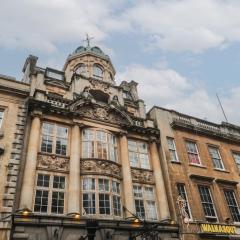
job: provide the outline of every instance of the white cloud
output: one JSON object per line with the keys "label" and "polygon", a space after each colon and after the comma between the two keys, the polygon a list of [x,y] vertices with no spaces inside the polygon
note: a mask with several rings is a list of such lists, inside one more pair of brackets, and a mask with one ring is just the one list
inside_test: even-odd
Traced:
{"label": "white cloud", "polygon": [[141,29],[142,32],[150,34],[152,37],[151,45],[162,49],[179,52],[184,51],[200,52],[213,47],[226,47],[230,43],[240,40],[240,17],[239,13],[240,7],[240,2],[235,0],[169,0],[167,1],[161,0],[151,1],[140,1],[133,7],[125,12],[125,18],[128,18],[134,25],[136,29]]}
{"label": "white cloud", "polygon": [[103,40],[114,32],[125,33],[140,32],[149,37],[151,47],[178,52],[185,51],[200,52],[210,48],[216,47],[225,48],[232,42],[240,40],[240,2],[236,0],[153,0],[144,0],[134,1],[130,4],[128,0],[93,0],[89,1],[79,0],[23,0],[21,1],[15,0],[6,1],[1,5],[0,12],[0,47],[6,47],[10,48],[14,47],[32,49],[39,49],[48,52],[56,51],[58,43],[64,43],[81,42],[84,37],[86,32],[95,37],[95,41],[98,42]]}
{"label": "white cloud", "polygon": [[[159,67],[157,68],[149,68],[139,65],[132,65],[123,72],[119,73],[117,76],[118,81],[127,80],[127,81],[134,80],[139,83],[138,88],[140,98],[144,99],[148,107],[155,105],[171,109],[197,117],[211,121],[218,122],[225,121],[222,112],[215,95],[210,95],[204,87],[200,87],[172,69],[167,68],[165,69]],[[223,98],[221,96],[222,103],[230,122],[239,124],[240,114],[237,110],[240,102],[240,87],[226,92]]]}
{"label": "white cloud", "polygon": [[7,1],[1,5],[0,12],[0,47],[15,48],[39,49],[42,51],[51,52],[56,51],[56,47],[58,43],[64,43],[79,42],[79,44],[83,44],[82,39],[85,38],[85,34],[87,33],[95,38],[95,43],[105,38],[107,33],[106,29],[110,30],[114,28],[118,29],[122,29],[122,24],[125,28],[127,24],[123,21],[116,21],[113,13],[116,7],[121,5],[122,1],[118,2],[118,4],[113,4],[113,0],[93,0],[89,1],[79,0],[25,0],[21,1],[15,0]]}

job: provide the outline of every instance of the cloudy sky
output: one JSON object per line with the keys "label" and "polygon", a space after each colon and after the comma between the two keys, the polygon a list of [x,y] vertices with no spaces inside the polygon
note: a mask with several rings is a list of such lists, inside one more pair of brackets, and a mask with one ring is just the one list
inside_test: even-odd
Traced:
{"label": "cloudy sky", "polygon": [[215,94],[219,95],[228,118],[229,122],[240,125],[240,113],[239,109],[240,97],[240,0],[93,0],[89,1],[79,0],[9,0],[1,4],[0,13],[0,73],[12,76],[21,81],[22,75],[21,71],[26,58],[30,53],[39,57],[38,65],[62,69],[66,56],[83,43],[86,33],[94,37],[91,45],[98,45],[110,56],[117,71],[117,81],[128,80],[134,80],[138,82],[140,95],[146,102],[147,106],[158,105],[219,123],[224,119]]}

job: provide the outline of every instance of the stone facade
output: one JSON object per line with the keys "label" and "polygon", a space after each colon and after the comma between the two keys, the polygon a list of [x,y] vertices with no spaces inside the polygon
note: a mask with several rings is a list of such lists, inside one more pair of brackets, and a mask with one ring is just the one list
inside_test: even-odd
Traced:
{"label": "stone facade", "polygon": [[15,210],[14,206],[17,187],[17,181],[21,162],[23,145],[24,143],[24,135],[27,116],[27,110],[25,102],[26,97],[29,95],[29,85],[16,81],[8,76],[0,76],[0,107],[1,115],[0,138],[0,202],[0,239],[4,240],[8,239],[10,235],[11,219],[11,213]]}
{"label": "stone facade", "polygon": [[[13,146],[9,153],[12,169],[3,168],[12,173],[8,179],[15,191],[5,192],[3,199],[8,200],[7,204],[15,205],[14,209],[9,209],[12,226],[10,234],[10,239],[62,239],[66,240],[93,239],[91,234],[95,231],[95,240],[116,239],[170,239],[178,239],[178,225],[171,219],[158,150],[160,133],[151,119],[146,116],[144,101],[138,98],[137,83],[133,81],[129,82],[124,81],[118,86],[114,80],[115,70],[109,57],[103,53],[99,47],[78,47],[67,59],[62,71],[49,68],[44,69],[37,66],[37,57],[29,55],[25,63],[23,69],[24,74],[23,79],[18,88],[24,88],[26,93],[22,95],[22,100],[16,99],[15,110],[9,122],[12,126],[8,141]],[[12,96],[6,96],[12,101]],[[18,190],[16,196],[15,186]]]}
{"label": "stone facade", "polygon": [[[239,165],[235,161],[233,153],[240,153],[240,128],[234,125],[223,123],[219,125],[179,113],[175,111],[154,107],[149,111],[149,117],[154,118],[157,125],[161,132],[161,146],[160,150],[163,169],[168,197],[171,214],[174,219],[180,223],[180,228],[184,239],[203,239],[207,238],[218,239],[222,238],[229,239],[231,234],[232,239],[239,237],[239,224],[233,218],[225,194],[226,191],[234,193],[236,202],[239,207],[240,202],[239,187]],[[216,217],[208,217],[204,211],[199,191],[199,186],[203,186],[209,189],[215,211]],[[184,186],[187,197],[188,205],[190,213],[189,219],[182,213],[177,200],[179,196],[179,185]],[[196,143],[200,164],[192,163],[189,157],[189,153],[186,147],[186,142]],[[167,139],[171,139],[175,144],[175,152],[178,158],[174,159],[171,155],[172,150],[169,146]],[[222,162],[222,165],[215,166],[209,149],[217,149],[218,153],[214,155],[217,163]],[[228,232],[224,230],[231,227],[235,228],[233,232]],[[203,223],[207,230],[200,229]],[[219,226],[221,228],[215,230]]]}

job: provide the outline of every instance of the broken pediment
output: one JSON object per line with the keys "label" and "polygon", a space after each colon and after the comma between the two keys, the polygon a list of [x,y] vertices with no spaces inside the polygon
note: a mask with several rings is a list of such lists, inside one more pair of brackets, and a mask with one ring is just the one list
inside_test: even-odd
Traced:
{"label": "broken pediment", "polygon": [[132,125],[133,123],[132,119],[124,111],[117,108],[116,106],[104,104],[99,104],[95,102],[88,99],[85,99],[81,98],[76,101],[70,105],[70,111],[76,113],[81,116],[83,117],[90,118],[96,120],[107,122],[118,125]]}

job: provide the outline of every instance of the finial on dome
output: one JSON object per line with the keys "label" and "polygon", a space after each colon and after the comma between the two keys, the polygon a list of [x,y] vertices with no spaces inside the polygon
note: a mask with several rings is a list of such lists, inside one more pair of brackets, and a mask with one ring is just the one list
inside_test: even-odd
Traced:
{"label": "finial on dome", "polygon": [[95,38],[93,37],[89,37],[88,33],[86,33],[86,39],[82,41],[87,42],[87,46],[89,49],[90,45],[90,41],[93,39]]}

